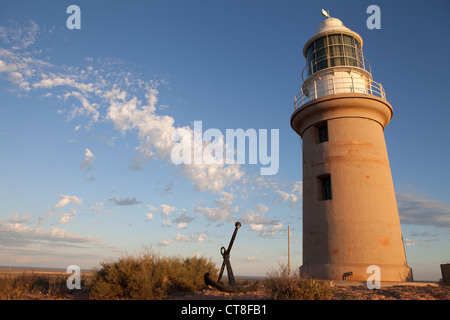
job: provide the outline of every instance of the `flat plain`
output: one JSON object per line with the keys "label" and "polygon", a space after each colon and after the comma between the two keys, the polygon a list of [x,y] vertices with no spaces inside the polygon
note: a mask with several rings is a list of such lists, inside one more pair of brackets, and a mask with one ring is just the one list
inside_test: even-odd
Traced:
{"label": "flat plain", "polygon": [[[66,281],[70,275],[64,270],[52,269],[0,268],[0,300],[90,300],[89,277],[93,274],[89,271],[81,271],[81,289],[67,289]],[[450,300],[450,286],[434,282],[390,283],[382,284],[380,289],[370,289],[362,282],[340,281],[331,282],[327,281],[326,283],[331,293],[328,300]],[[267,287],[265,278],[256,279],[252,278],[239,278],[239,282],[251,283],[256,280],[260,284],[255,292],[241,293],[226,293],[207,286],[194,292],[177,292],[168,297],[167,300],[269,300],[273,298]],[[26,290],[19,291],[18,285],[7,287],[14,279],[19,279]],[[18,290],[13,295],[12,290]]]}

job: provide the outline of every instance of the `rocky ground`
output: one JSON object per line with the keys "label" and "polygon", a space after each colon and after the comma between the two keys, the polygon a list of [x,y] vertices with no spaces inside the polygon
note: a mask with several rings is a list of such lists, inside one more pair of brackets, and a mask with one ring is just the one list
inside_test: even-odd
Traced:
{"label": "rocky ground", "polygon": [[[414,283],[382,284],[381,289],[377,289],[369,290],[363,282],[336,281],[329,284],[331,293],[331,300],[450,300],[450,286],[436,283],[422,283],[418,282]],[[232,294],[219,291],[213,288],[205,288],[196,292],[182,293],[177,293],[167,298],[170,300],[268,300],[272,299],[270,294],[264,285],[266,279],[260,279],[259,282],[258,290],[254,292]],[[82,281],[82,286],[81,290],[64,290],[60,293],[54,290],[48,293],[32,291],[27,295],[21,296],[15,299],[58,300],[89,300],[90,290]],[[241,279],[242,283],[253,283],[254,279]],[[65,281],[66,273],[59,273]],[[0,283],[0,294],[2,288]],[[0,276],[3,274],[0,269]],[[20,274],[18,270],[16,274]]]}
{"label": "rocky ground", "polygon": [[[370,290],[364,285],[352,285],[330,284],[330,289],[333,293],[331,300],[450,300],[450,286],[440,285],[433,283],[428,285],[423,283],[416,285],[395,285],[383,286],[379,289]],[[194,293],[189,293],[174,295],[171,299],[182,300],[257,300],[270,299],[270,294],[266,292],[262,282],[256,292],[236,294],[225,293],[211,288],[204,289]]]}

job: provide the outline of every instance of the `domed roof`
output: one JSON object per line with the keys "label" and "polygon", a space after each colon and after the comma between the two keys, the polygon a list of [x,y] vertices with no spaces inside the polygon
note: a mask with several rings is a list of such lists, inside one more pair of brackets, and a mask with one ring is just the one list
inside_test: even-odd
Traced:
{"label": "domed roof", "polygon": [[346,27],[344,25],[342,21],[336,18],[328,17],[320,23],[315,33],[307,42],[304,47],[303,52],[306,58],[306,52],[310,44],[317,39],[327,34],[338,33],[343,32],[351,35],[357,39],[362,49],[363,41],[360,35]]}
{"label": "domed roof", "polygon": [[330,31],[350,31],[351,33],[351,30],[344,26],[344,24],[339,19],[330,17],[322,21],[319,25],[316,31],[315,35]]}

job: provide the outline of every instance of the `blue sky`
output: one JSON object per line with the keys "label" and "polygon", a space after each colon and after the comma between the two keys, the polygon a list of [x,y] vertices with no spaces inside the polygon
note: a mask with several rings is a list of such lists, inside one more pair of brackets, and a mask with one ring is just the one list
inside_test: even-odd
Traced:
{"label": "blue sky", "polygon": [[[293,99],[301,87],[301,71],[305,64],[301,48],[324,18],[319,11],[324,8],[363,38],[365,56],[371,64],[374,80],[382,83],[394,111],[394,117],[385,132],[408,262],[417,280],[437,280],[441,277],[439,264],[450,262],[450,205],[449,194],[450,132],[447,123],[450,113],[448,101],[449,39],[448,1],[413,2],[324,1],[0,1],[0,265],[65,268],[73,263],[83,268],[97,267],[102,260],[140,252],[144,246],[150,246],[164,254],[201,255],[221,264],[220,247],[227,246],[237,220],[242,222],[231,256],[234,273],[240,275],[261,275],[287,261],[287,227],[291,229],[291,263],[295,268],[301,265],[302,180],[300,139],[290,127]],[[203,129],[216,128],[225,134],[225,129],[279,129],[279,172],[271,176],[260,176],[260,165],[176,166],[170,161],[170,133],[177,127],[193,128],[194,121],[202,121]],[[368,30],[366,7],[376,3],[381,9],[381,30]],[[66,8],[73,3],[81,8],[81,30],[68,30]]]}

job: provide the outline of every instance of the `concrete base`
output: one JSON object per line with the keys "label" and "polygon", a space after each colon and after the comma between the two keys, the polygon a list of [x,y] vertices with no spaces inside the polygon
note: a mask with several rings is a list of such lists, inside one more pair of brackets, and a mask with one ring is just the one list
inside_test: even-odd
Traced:
{"label": "concrete base", "polygon": [[[373,274],[367,271],[368,265],[364,264],[323,264],[321,265],[304,265],[300,267],[300,275],[304,277],[308,277],[316,279],[329,280],[343,280],[343,274],[351,272],[352,274],[346,277],[346,280],[355,281],[366,281]],[[380,282],[391,281],[411,281],[413,280],[411,267],[403,265],[377,265],[380,269]]]}
{"label": "concrete base", "polygon": [[[423,282],[421,281],[417,282],[413,281],[409,281],[407,282],[381,282],[380,284],[381,288],[408,286],[423,287],[428,287],[426,286],[435,287],[439,287],[440,285],[439,283],[435,282]],[[337,287],[367,287],[367,282],[365,281],[344,281],[340,280],[342,281],[330,281],[330,284]]]}

